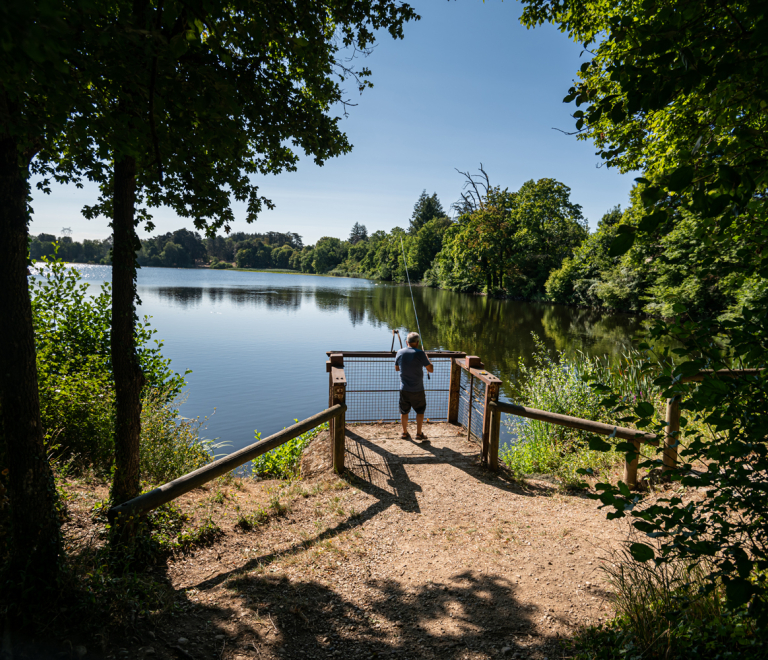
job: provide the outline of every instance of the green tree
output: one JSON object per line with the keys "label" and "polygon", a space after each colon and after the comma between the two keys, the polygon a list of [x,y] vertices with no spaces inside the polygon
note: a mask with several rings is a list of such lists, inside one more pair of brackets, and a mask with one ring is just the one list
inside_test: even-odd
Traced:
{"label": "green tree", "polygon": [[119,503],[139,493],[138,449],[143,378],[132,338],[135,320],[137,224],[145,220],[152,228],[148,208],[165,205],[211,234],[232,222],[231,198],[247,202],[247,222],[253,221],[264,206],[273,206],[254,183],[258,175],[296,169],[298,147],[320,164],[351,149],[330,109],[342,99],[339,77],[355,76],[361,90],[368,85],[369,69],[349,70],[342,49],[370,50],[379,29],[401,38],[403,24],[416,16],[410,6],[393,0],[335,0],[299,5],[286,1],[265,5],[254,0],[218,1],[198,7],[184,3],[147,0],[142,3],[120,3],[112,17],[110,39],[100,41],[91,55],[98,66],[86,100],[93,108],[87,113],[71,115],[58,166],[70,172],[84,171],[101,186],[101,198],[85,212],[90,217],[109,216],[113,230],[113,360],[116,382],[116,459],[112,498]]}
{"label": "green tree", "polygon": [[317,273],[325,273],[331,270],[343,261],[346,256],[346,245],[340,239],[332,237],[324,237],[318,240],[314,248],[314,256],[312,264],[313,271]]}
{"label": "green tree", "polygon": [[543,297],[545,283],[551,271],[559,267],[587,235],[580,207],[570,202],[570,188],[552,179],[526,182],[516,193],[497,187],[488,187],[478,199],[475,210],[462,216],[448,230],[433,274],[444,286],[457,290],[483,289],[488,292],[505,288],[509,294],[528,299]]}
{"label": "green tree", "polygon": [[612,242],[616,235],[616,228],[622,220],[622,213],[620,207],[616,206],[603,216],[598,224],[597,231],[589,235],[580,246],[575,249],[572,255],[563,260],[561,267],[552,271],[544,285],[549,299],[555,302],[594,306],[601,306],[601,300],[597,295],[596,285],[602,281],[601,274],[614,266],[618,258],[610,257],[608,253]]}
{"label": "green tree", "polygon": [[514,292],[527,298],[543,296],[545,283],[551,271],[559,268],[562,263],[587,236],[587,224],[582,215],[580,206],[570,201],[570,188],[552,178],[526,182],[517,192],[511,216],[511,222],[515,228],[514,247],[509,258],[510,268],[507,275],[510,281],[507,287]]}
{"label": "green tree", "polygon": [[16,579],[29,581],[22,592],[39,594],[38,588],[48,588],[55,583],[61,546],[55,502],[55,488],[44,448],[41,428],[31,304],[27,287],[27,271],[30,174],[46,161],[45,153],[57,140],[67,119],[87,86],[93,61],[77,57],[78,51],[87,51],[100,36],[97,30],[84,30],[99,9],[92,4],[68,2],[64,0],[30,0],[30,2],[0,2],[0,207],[0,307],[3,311],[2,337],[4,348],[0,357],[0,432],[9,470],[8,484],[11,507],[11,575]]}
{"label": "green tree", "polygon": [[294,250],[290,258],[289,263],[289,268],[294,269],[292,270],[302,271],[302,257],[304,253],[303,250]]}
{"label": "green tree", "polygon": [[489,292],[503,286],[503,280],[513,254],[516,228],[511,221],[516,195],[498,187],[490,187],[476,210],[461,216],[456,224],[450,227],[445,238],[441,269],[443,279],[448,287],[461,290],[484,289]]}
{"label": "green tree", "polygon": [[[636,225],[619,225],[610,253],[628,256],[631,249],[652,249],[661,236],[670,237],[681,253],[669,255],[660,279],[683,293],[690,276],[699,282],[722,282],[739,275],[750,292],[737,313],[725,319],[702,313],[681,301],[671,305],[674,318],[654,324],[653,339],[672,337],[678,342],[676,367],[668,361],[656,371],[655,383],[664,397],[681,397],[686,423],[676,439],[683,462],[670,478],[708,493],[704,499],[683,502],[679,497],[666,498],[643,508],[626,488],[601,485],[603,502],[615,508],[614,516],[630,515],[636,528],[654,538],[661,552],[639,543],[632,548],[638,560],[698,562],[704,556],[712,562],[709,589],[723,585],[732,608],[750,602],[750,614],[764,627],[768,619],[767,599],[768,548],[765,534],[768,451],[765,444],[768,391],[766,373],[749,378],[720,378],[717,370],[738,367],[764,368],[768,359],[768,309],[758,283],[768,278],[768,222],[768,144],[765,140],[767,95],[764,64],[768,61],[768,7],[758,0],[715,2],[711,0],[671,0],[657,3],[605,2],[601,0],[527,1],[522,21],[530,26],[549,21],[587,47],[592,58],[582,65],[578,81],[565,99],[585,107],[574,112],[581,138],[593,140],[606,164],[628,171],[642,170],[642,217]],[[640,406],[628,410],[612,395],[610,400],[641,427],[652,425],[648,409]],[[684,383],[683,378],[706,368],[713,370],[699,383]],[[647,468],[662,463],[658,454],[642,462]],[[635,448],[624,447],[631,459]]]}
{"label": "green tree", "polygon": [[300,261],[301,272],[311,273],[315,272],[313,264],[315,258],[314,249],[308,246],[302,250]]}
{"label": "green tree", "polygon": [[415,279],[421,279],[432,264],[435,258],[442,248],[444,235],[451,222],[448,217],[438,217],[427,221],[416,233],[415,240],[411,241],[408,253],[408,265],[411,277]]}
{"label": "green tree", "polygon": [[410,225],[409,232],[415,234],[430,220],[434,218],[443,217],[446,215],[440,202],[435,192],[431,196],[426,194],[426,190],[423,190],[415,205],[410,221]]}
{"label": "green tree", "polygon": [[290,264],[295,250],[290,245],[285,245],[280,248],[272,251],[273,265],[278,268],[286,269],[290,268]]}
{"label": "green tree", "polygon": [[241,243],[236,255],[236,263],[239,268],[250,268],[265,269],[273,266],[272,251],[270,247],[264,244],[259,240],[254,241],[248,241]]}
{"label": "green tree", "polygon": [[359,223],[356,222],[353,226],[349,238],[349,243],[354,245],[361,241],[368,241],[368,235],[367,228]]}

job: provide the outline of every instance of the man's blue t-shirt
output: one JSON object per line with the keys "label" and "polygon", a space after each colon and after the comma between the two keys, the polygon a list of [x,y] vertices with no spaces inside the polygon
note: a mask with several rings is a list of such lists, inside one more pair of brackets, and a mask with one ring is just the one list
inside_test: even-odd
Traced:
{"label": "man's blue t-shirt", "polygon": [[399,350],[397,353],[395,363],[400,368],[400,390],[408,392],[419,392],[424,390],[423,381],[423,368],[430,364],[427,355],[423,350],[408,347]]}

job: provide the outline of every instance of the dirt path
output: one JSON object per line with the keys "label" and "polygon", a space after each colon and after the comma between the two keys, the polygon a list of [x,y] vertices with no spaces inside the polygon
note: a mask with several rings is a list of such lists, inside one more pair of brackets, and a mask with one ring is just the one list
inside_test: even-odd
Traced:
{"label": "dirt path", "polygon": [[[503,475],[492,475],[477,463],[477,448],[449,424],[428,425],[429,444],[401,440],[394,425],[354,425],[347,430],[347,482],[322,471],[329,451],[326,438],[315,442],[305,456],[304,469],[317,475],[290,488],[277,482],[240,483],[218,495],[199,491],[180,503],[200,519],[207,509],[226,533],[215,545],[169,561],[166,574],[177,596],[176,615],[142,620],[121,649],[103,650],[114,657],[251,658],[557,658],[569,655],[558,639],[567,638],[580,626],[612,615],[599,568],[601,557],[624,536],[622,523],[608,523],[593,501],[579,495],[563,494],[547,482],[514,483]],[[236,518],[270,507],[274,515],[247,532],[235,528]]]}

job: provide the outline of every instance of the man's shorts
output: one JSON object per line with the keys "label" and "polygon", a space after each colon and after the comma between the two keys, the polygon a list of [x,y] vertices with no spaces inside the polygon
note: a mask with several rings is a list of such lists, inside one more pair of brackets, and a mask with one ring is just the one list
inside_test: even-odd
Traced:
{"label": "man's shorts", "polygon": [[404,415],[409,413],[412,406],[416,414],[424,414],[426,407],[426,402],[425,391],[412,392],[400,390],[399,406],[401,414]]}

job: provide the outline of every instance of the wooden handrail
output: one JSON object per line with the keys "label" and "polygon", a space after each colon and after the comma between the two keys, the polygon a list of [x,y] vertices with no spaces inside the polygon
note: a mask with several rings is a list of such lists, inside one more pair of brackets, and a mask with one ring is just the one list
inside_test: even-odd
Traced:
{"label": "wooden handrail", "polygon": [[179,478],[154,489],[122,504],[112,507],[108,513],[108,517],[112,522],[119,517],[124,520],[130,517],[156,508],[218,477],[330,420],[342,415],[346,410],[346,405],[335,405],[266,438],[232,453]]}
{"label": "wooden handrail", "polygon": [[761,374],[764,369],[740,369],[736,370],[728,369],[715,370],[702,370],[697,374],[690,376],[681,378],[681,382],[702,382],[706,376],[715,376],[719,378],[737,378],[745,376],[756,376]]}
{"label": "wooden handrail", "polygon": [[463,370],[478,379],[486,385],[500,385],[502,381],[489,371],[485,370],[484,368],[468,367],[466,365],[461,358],[454,358],[454,363]]}
{"label": "wooden handrail", "polygon": [[[340,354],[346,357],[361,357],[384,358],[390,358],[395,356],[397,352],[381,351],[327,351],[326,353],[329,357],[333,354]],[[466,357],[466,353],[462,352],[452,351],[426,350],[427,357],[444,358]]]}
{"label": "wooden handrail", "polygon": [[635,448],[634,460],[625,462],[624,481],[629,488],[635,488],[637,484],[637,469],[641,443],[659,446],[660,442],[657,435],[634,429],[625,428],[588,420],[535,409],[505,402],[498,401],[489,405],[494,409],[523,417],[603,435],[621,438],[632,442]]}
{"label": "wooden handrail", "polygon": [[640,430],[621,427],[536,409],[506,402],[499,401],[489,405],[498,407],[500,411],[519,416],[598,434],[611,436],[633,441],[638,441],[648,444],[659,446],[659,438],[654,434],[645,432]]}

